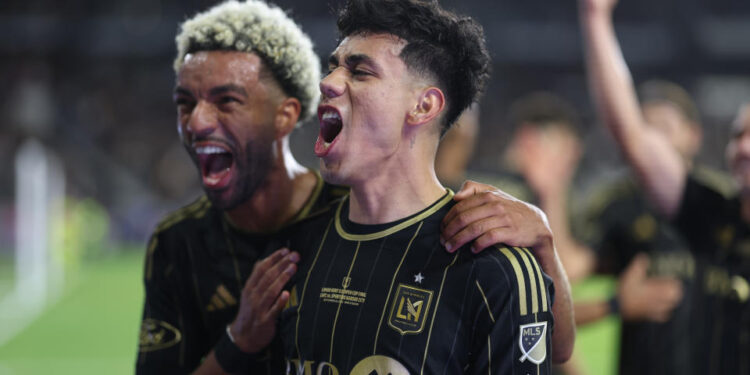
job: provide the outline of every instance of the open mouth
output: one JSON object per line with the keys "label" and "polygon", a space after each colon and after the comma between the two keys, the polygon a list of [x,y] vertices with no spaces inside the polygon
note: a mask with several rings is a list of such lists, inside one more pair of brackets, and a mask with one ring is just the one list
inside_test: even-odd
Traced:
{"label": "open mouth", "polygon": [[208,188],[217,189],[223,188],[227,186],[231,177],[232,168],[234,164],[234,158],[232,153],[221,147],[212,145],[194,147],[195,152],[198,160],[204,185]]}
{"label": "open mouth", "polygon": [[331,107],[322,107],[319,111],[320,132],[315,147],[315,153],[319,156],[325,156],[328,152],[328,151],[335,142],[336,138],[341,132],[343,124],[339,112],[335,109]]}

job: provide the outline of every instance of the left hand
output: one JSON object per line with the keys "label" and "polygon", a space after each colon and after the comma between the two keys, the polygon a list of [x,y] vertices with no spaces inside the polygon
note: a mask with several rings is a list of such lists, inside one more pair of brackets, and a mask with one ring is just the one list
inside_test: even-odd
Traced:
{"label": "left hand", "polygon": [[552,233],[545,214],[537,207],[517,199],[493,186],[467,180],[453,198],[458,202],[446,215],[442,223],[441,241],[449,252],[453,252],[462,246],[472,241],[472,252],[476,253],[488,247],[498,243],[504,243],[511,246],[532,247],[552,244]]}

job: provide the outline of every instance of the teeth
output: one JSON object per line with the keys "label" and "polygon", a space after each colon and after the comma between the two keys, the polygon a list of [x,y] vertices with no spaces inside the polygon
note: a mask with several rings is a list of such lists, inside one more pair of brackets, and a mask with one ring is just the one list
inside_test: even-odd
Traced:
{"label": "teeth", "polygon": [[335,111],[327,111],[322,114],[321,119],[323,121],[333,120],[333,119],[337,120],[341,120],[339,113]]}
{"label": "teeth", "polygon": [[214,154],[225,153],[227,152],[223,149],[219,147],[213,146],[205,146],[201,147],[196,147],[194,151],[198,154]]}

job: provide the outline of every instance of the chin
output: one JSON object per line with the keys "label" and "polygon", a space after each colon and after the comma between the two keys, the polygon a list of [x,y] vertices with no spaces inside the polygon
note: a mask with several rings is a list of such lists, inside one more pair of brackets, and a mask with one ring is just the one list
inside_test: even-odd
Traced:
{"label": "chin", "polygon": [[323,163],[321,163],[321,165],[320,172],[323,179],[327,182],[331,184],[342,185],[342,181],[343,179],[336,173],[324,167]]}
{"label": "chin", "polygon": [[221,210],[228,210],[237,206],[242,202],[237,202],[237,199],[228,194],[227,190],[220,191],[204,189],[206,195],[209,200],[213,206]]}

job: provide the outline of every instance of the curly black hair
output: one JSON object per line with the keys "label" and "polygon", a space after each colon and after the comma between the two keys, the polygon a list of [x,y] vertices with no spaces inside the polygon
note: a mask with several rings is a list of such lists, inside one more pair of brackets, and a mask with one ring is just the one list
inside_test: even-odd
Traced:
{"label": "curly black hair", "polygon": [[366,33],[386,33],[394,35],[407,42],[400,55],[405,64],[412,72],[434,78],[446,97],[446,112],[442,129],[442,133],[448,130],[462,112],[478,99],[485,87],[490,75],[490,59],[486,44],[482,26],[470,17],[459,15],[444,9],[434,0],[348,0],[338,13],[339,42],[348,36]]}

